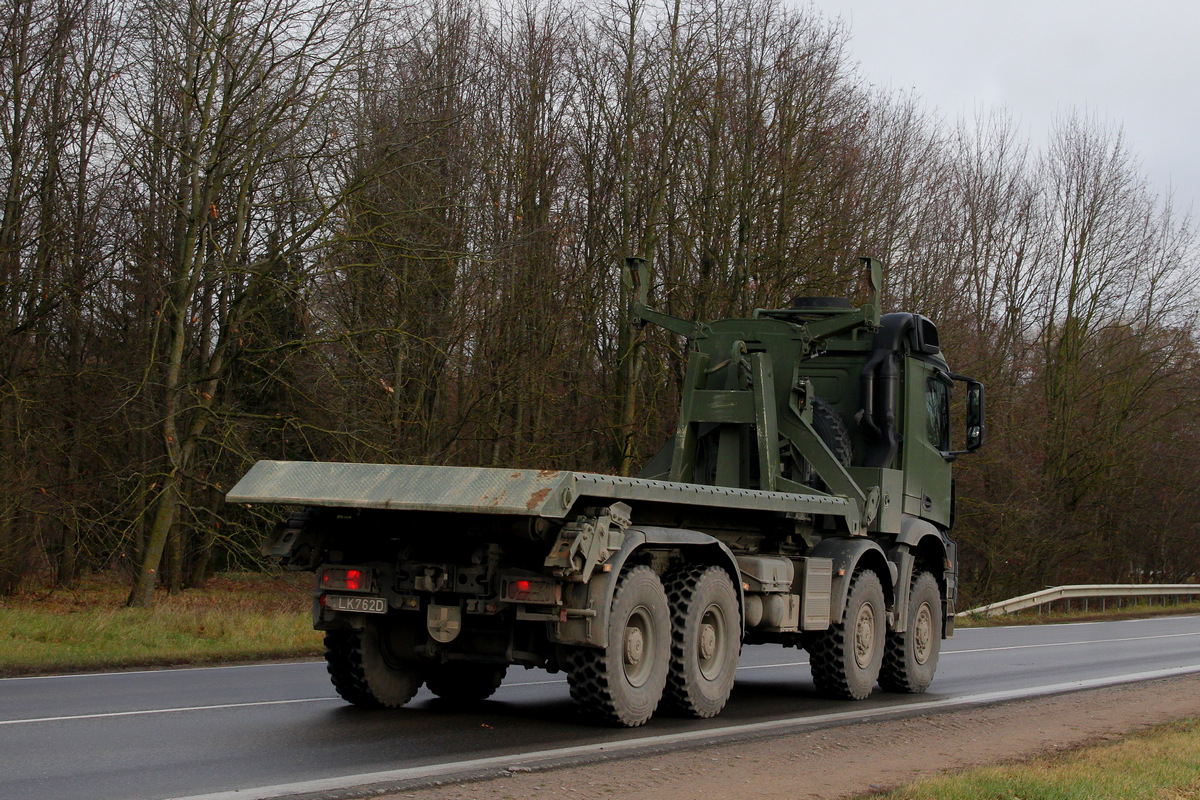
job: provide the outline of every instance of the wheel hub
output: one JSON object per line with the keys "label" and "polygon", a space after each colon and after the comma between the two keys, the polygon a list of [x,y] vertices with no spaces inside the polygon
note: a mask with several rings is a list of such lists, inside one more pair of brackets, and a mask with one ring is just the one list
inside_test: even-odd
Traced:
{"label": "wheel hub", "polygon": [[637,667],[642,661],[644,654],[645,643],[643,634],[640,628],[636,627],[628,627],[625,634],[624,651],[624,658],[625,664],[631,667]]}
{"label": "wheel hub", "polygon": [[701,659],[708,660],[714,656],[717,646],[717,635],[715,626],[710,623],[706,623],[701,626],[699,641],[699,652]]}
{"label": "wheel hub", "polygon": [[933,640],[933,615],[928,603],[923,603],[918,610],[914,621],[913,640],[913,655],[916,662],[921,665],[926,664],[932,654]]}
{"label": "wheel hub", "polygon": [[631,687],[642,687],[655,671],[655,652],[658,633],[656,632],[650,612],[645,606],[637,606],[626,619],[623,633],[620,638],[622,651],[619,663],[625,679]]}
{"label": "wheel hub", "polygon": [[876,623],[874,609],[871,604],[865,603],[859,610],[856,620],[854,631],[854,658],[858,669],[867,669],[872,662],[875,646],[875,635]]}
{"label": "wheel hub", "polygon": [[726,654],[728,633],[726,629],[724,616],[720,607],[714,604],[705,609],[699,625],[697,647],[698,665],[701,676],[706,680],[713,681],[718,679],[727,666],[727,658]]}

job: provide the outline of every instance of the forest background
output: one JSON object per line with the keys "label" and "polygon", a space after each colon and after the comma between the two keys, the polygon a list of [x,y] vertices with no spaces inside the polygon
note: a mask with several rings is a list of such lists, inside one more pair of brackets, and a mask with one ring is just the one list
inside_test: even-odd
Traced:
{"label": "forest background", "polygon": [[918,312],[936,320],[952,367],[988,385],[988,447],[958,464],[958,528],[965,602],[994,599],[1053,583],[1193,580],[1200,569],[1198,247],[1196,221],[1150,187],[1119,127],[1079,111],[1064,111],[1044,144],[1034,147],[1003,108],[947,123],[917,95],[871,87],[856,70],[843,25],[777,0],[161,0],[15,0],[0,25],[0,594],[35,582],[68,585],[95,571],[129,582],[131,604],[149,603],[156,583],[182,591],[222,568],[257,566],[257,548],[275,520],[223,504],[224,491],[258,458],[515,466],[634,473],[671,433],[686,345],[670,332],[632,327],[622,269],[627,254],[651,260],[653,305],[689,320],[744,314],[807,294],[864,297],[859,255],[886,262],[884,309]]}

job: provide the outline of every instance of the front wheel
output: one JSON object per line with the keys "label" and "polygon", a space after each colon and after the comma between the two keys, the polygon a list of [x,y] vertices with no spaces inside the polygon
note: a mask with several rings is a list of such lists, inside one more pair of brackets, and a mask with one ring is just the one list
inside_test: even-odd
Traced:
{"label": "front wheel", "polygon": [[884,650],[886,623],[885,598],[879,576],[871,570],[860,569],[854,573],[842,619],[827,630],[811,635],[807,644],[810,655],[810,666],[815,684],[819,692],[826,696],[845,699],[865,699],[870,693],[880,674]]}
{"label": "front wheel", "polygon": [[658,706],[667,680],[670,636],[670,623],[665,593],[658,575],[648,566],[633,566],[620,577],[611,606],[608,633],[608,646],[604,648],[578,647],[569,654],[566,665],[571,696],[585,715],[599,722],[626,727],[636,727],[648,721]]}
{"label": "front wheel", "polygon": [[917,574],[913,581],[910,590],[906,630],[901,633],[889,632],[879,682],[886,692],[923,693],[933,680],[940,652],[942,617],[941,593],[935,577],[928,571]]}

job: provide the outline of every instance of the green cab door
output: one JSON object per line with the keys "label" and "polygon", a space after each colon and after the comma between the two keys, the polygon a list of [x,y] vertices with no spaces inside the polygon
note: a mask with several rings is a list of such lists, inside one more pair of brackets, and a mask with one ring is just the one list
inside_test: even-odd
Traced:
{"label": "green cab door", "polygon": [[904,475],[904,512],[944,526],[949,526],[951,511],[951,464],[946,454],[950,452],[950,403],[952,383],[944,371],[929,363],[906,356],[905,361],[902,455]]}

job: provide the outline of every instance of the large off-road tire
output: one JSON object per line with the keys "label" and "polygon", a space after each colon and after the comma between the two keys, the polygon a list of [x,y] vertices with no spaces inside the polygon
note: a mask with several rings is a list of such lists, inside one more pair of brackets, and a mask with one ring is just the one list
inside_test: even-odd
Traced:
{"label": "large off-road tire", "polygon": [[[849,467],[853,459],[853,443],[845,423],[839,413],[825,400],[814,397],[809,400],[812,410],[812,425],[814,430],[843,467]],[[820,491],[827,491],[828,487],[811,466],[789,442],[785,442],[781,455],[781,465],[782,473],[785,477],[812,487]]]}
{"label": "large off-road tire", "polygon": [[813,428],[844,468],[850,466],[853,456],[853,445],[845,422],[835,409],[825,400],[818,398],[812,398],[810,402],[813,414],[812,419]]}
{"label": "large off-road tire", "polygon": [[572,698],[585,716],[602,723],[627,727],[640,726],[651,718],[662,697],[668,674],[670,635],[670,625],[666,595],[657,574],[648,566],[632,566],[619,577],[611,608],[607,648],[576,647],[567,657],[566,670]]}
{"label": "large off-road tire", "polygon": [[325,636],[325,658],[332,683],[340,696],[354,705],[365,708],[393,708],[402,706],[412,699],[423,682],[421,671],[416,661],[403,659],[396,655],[396,643],[409,632],[385,617],[381,619],[372,618],[367,620],[362,630],[344,630],[328,631]]}
{"label": "large off-road tire", "polygon": [[427,688],[440,698],[455,703],[466,704],[478,702],[487,699],[498,689],[507,671],[507,666],[490,664],[466,662],[447,662],[428,666],[425,671],[425,681]]}
{"label": "large off-road tire", "polygon": [[846,699],[865,699],[871,692],[880,674],[884,650],[886,623],[885,597],[879,577],[871,570],[859,569],[854,574],[841,620],[826,630],[810,635],[807,641],[813,678],[818,691],[825,696]]}
{"label": "large off-road tire", "polygon": [[732,690],[741,648],[741,628],[737,594],[729,574],[720,567],[691,566],[679,570],[668,576],[665,585],[672,625],[669,673],[663,703],[670,710],[695,718],[714,717],[724,708]]}
{"label": "large off-road tire", "polygon": [[884,690],[892,692],[923,693],[932,681],[936,670],[940,650],[942,623],[942,608],[940,590],[936,579],[930,572],[924,571],[915,575],[910,588],[906,630],[902,633],[888,632],[879,683]]}

